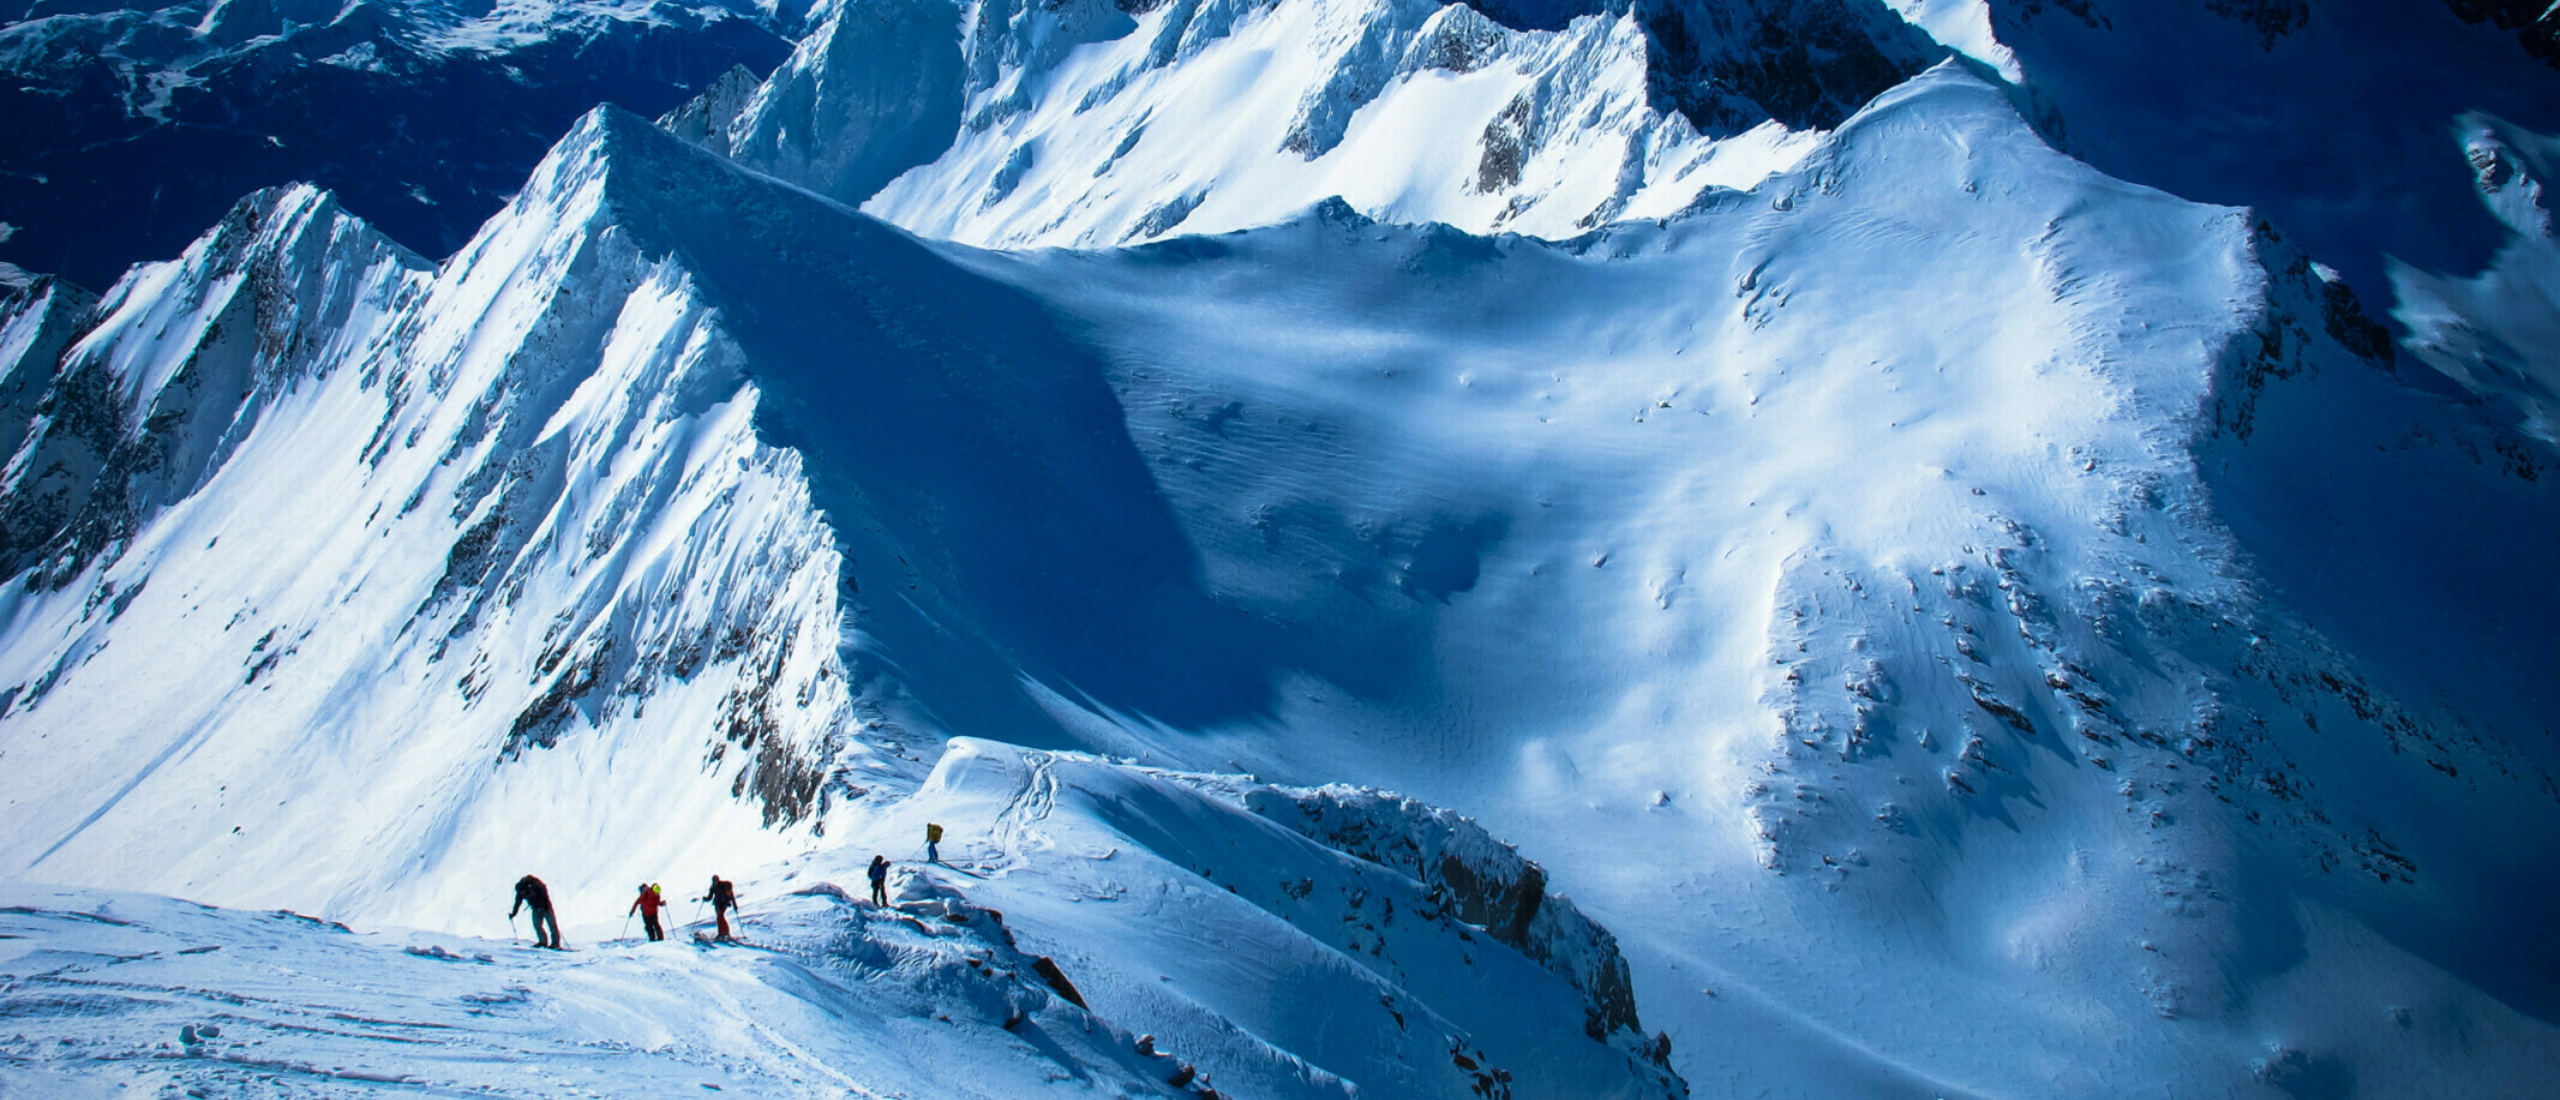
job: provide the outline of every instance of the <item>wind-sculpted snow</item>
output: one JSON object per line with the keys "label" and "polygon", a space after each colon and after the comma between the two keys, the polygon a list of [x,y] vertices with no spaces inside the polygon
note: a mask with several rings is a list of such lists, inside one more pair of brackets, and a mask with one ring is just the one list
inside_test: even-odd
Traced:
{"label": "wind-sculpted snow", "polygon": [[[2363,459],[2443,517],[2500,515],[2520,535],[2479,542],[2474,560],[2527,560],[2555,505],[2535,481],[2469,459],[2501,440],[2498,426],[2395,380],[2375,321],[2246,216],[2112,183],[2056,156],[1971,80],[1942,70],[1879,101],[1805,162],[1749,195],[1711,194],[1686,217],[1557,246],[1372,224],[1338,205],[1279,231],[1173,242],[1119,255],[988,255],[972,263],[1051,293],[1114,348],[1122,402],[1217,591],[1258,618],[1377,646],[1346,666],[1300,665],[1269,719],[1140,734],[1170,760],[1231,757],[1288,775],[1354,775],[1477,812],[1532,851],[1628,944],[1649,1015],[1689,1027],[1685,1067],[1811,1060],[1829,1068],[1806,1091],[2099,1091],[2133,1069],[2080,1053],[1992,1064],[1947,1054],[1921,1020],[1956,1013],[2037,1049],[2065,1051],[2097,1031],[2164,1044],[2140,1059],[2199,1067],[2191,1083],[2327,1058],[2376,1081],[2424,1064],[2351,1054],[2394,1033],[2388,1012],[2338,1017],[2320,977],[2355,967],[2337,920],[2391,931],[2392,998],[2459,996],[2513,1030],[2521,1060],[2481,1074],[2511,1080],[2547,1048],[2546,1006],[2474,945],[2524,942],[2549,905],[2536,890],[2506,909],[2457,901],[2526,848],[2483,858],[2483,836],[2525,837],[2554,811],[2551,763],[2530,741],[2535,641],[2500,653],[2499,703],[2404,684],[2322,636],[2279,602],[2320,559],[2310,542],[2244,553],[2219,502],[2299,469],[2251,433],[2311,431],[2304,395],[2361,386],[2353,447],[2378,434],[2410,445]],[[1836,962],[1696,946],[1756,939],[1767,924],[1850,949]],[[2066,1009],[2022,1008],[2008,982],[2110,991]],[[1853,1049],[1802,1026],[1807,1012],[1858,1038]],[[1888,960],[1899,998],[1856,976]],[[1741,866],[1783,873],[1788,887],[1746,885]],[[2388,543],[2397,523],[2345,543]]]}
{"label": "wind-sculpted snow", "polygon": [[[917,795],[856,837],[900,852],[929,820],[946,825],[945,868],[913,865],[1002,910],[1027,950],[1056,956],[1099,1015],[1156,1034],[1159,1044],[1238,1096],[1307,1097],[1386,1094],[1419,1097],[1685,1097],[1688,1086],[1667,1068],[1668,1042],[1642,1032],[1615,943],[1563,898],[1547,893],[1533,866],[1455,814],[1366,792],[1279,789],[1247,777],[1134,768],[1083,755],[1039,753],[964,738],[951,744]],[[1510,875],[1492,909],[1485,883]],[[1435,865],[1416,866],[1409,851],[1429,851]],[[1355,813],[1367,828],[1333,829]]]}
{"label": "wind-sculpted snow", "polygon": [[[547,1095],[582,1089],[626,1096],[700,1087],[782,1097],[828,1088],[866,1096],[999,1097],[1066,1083],[1106,1095],[1340,1097],[1385,1093],[1425,1100],[1545,1096],[1676,1099],[1688,1093],[1626,1006],[1594,1007],[1558,961],[1624,974],[1613,943],[1560,897],[1546,897],[1536,936],[1519,944],[1483,925],[1434,873],[1427,882],[1257,816],[1245,803],[1283,793],[1244,777],[1168,773],[965,740],[954,743],[918,794],[834,852],[784,862],[738,882],[737,944],[714,944],[698,904],[679,901],[669,915],[675,943],[636,942],[620,906],[567,908],[569,955],[435,933],[361,932],[286,911],[253,914],[140,895],[16,888],[0,892],[0,994],[15,1033],[0,1042],[0,1085],[47,1091],[122,1085],[182,1089],[476,1090]],[[1519,868],[1518,856],[1452,816],[1403,802],[1364,836],[1379,845],[1420,842],[1468,867]],[[946,864],[901,864],[889,877],[885,909],[852,897],[870,841],[896,847],[919,821],[947,822]]]}
{"label": "wind-sculpted snow", "polygon": [[705,145],[747,164],[848,204],[858,204],[903,172],[942,153],[960,123],[962,52],[953,32],[961,12],[948,0],[870,0],[835,4],[821,23],[762,87],[706,128]]}
{"label": "wind-sculpted snow", "polygon": [[2483,267],[2501,242],[2503,227],[2477,209],[2459,146],[2446,141],[2466,112],[2485,111],[2535,131],[2560,131],[2560,72],[2519,45],[2514,28],[2516,5],[2474,0],[2268,0],[1981,0],[1992,33],[2013,59],[2028,115],[2061,149],[2103,171],[2198,201],[2252,206],[2367,295],[2382,293],[2393,260],[2429,271],[2471,273]]}
{"label": "wind-sculpted snow", "polygon": [[12,887],[0,891],[0,993],[12,1034],[0,1039],[0,1086],[19,1096],[84,1096],[137,1088],[176,1094],[333,1097],[416,1094],[806,1097],[813,1094],[1004,1100],[1072,1081],[1100,1095],[1169,1096],[1158,1061],[1137,1054],[1134,1035],[1055,995],[994,914],[929,888],[896,913],[857,905],[836,885],[819,882],[756,895],[741,928],[755,946],[660,943],[574,939],[566,956],[501,942],[424,933],[359,931],[291,913],[224,910],[152,896]]}
{"label": "wind-sculpted snow", "polygon": [[[2519,129],[2488,114],[2465,115],[2462,147],[2480,199],[2511,234],[2488,266],[2472,278],[2455,278],[2395,263],[2392,274],[2401,302],[2397,317],[2412,330],[2411,350],[2424,362],[2515,419],[2524,433],[2560,449],[2560,240],[2555,240],[2554,199],[2544,181],[2560,177],[2560,139]],[[2504,462],[2539,467],[2560,464],[2560,453],[2537,449],[2500,456]]]}

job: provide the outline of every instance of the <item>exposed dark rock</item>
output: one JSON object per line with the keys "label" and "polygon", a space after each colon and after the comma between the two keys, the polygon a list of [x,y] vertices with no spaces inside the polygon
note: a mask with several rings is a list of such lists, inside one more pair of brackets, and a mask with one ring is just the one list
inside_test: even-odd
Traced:
{"label": "exposed dark rock", "polygon": [[2448,9],[2467,23],[2478,24],[2488,22],[2503,30],[2516,30],[2519,43],[2527,53],[2542,60],[2556,68],[2560,68],[2560,15],[2542,0],[2444,0]]}
{"label": "exposed dark rock", "polygon": [[1475,191],[1488,193],[1519,184],[1526,158],[1526,143],[1531,103],[1526,95],[1516,98],[1487,125],[1481,140],[1482,154],[1475,183]]}
{"label": "exposed dark rock", "polygon": [[50,328],[16,363],[0,363],[0,406],[24,404],[41,387],[0,494],[0,574],[27,573],[27,583],[40,589],[66,586],[100,556],[110,554],[161,507],[192,492],[217,470],[255,423],[274,394],[320,368],[303,333],[329,331],[358,304],[334,274],[340,264],[356,270],[381,260],[416,265],[419,261],[344,216],[330,199],[305,192],[267,191],[240,201],[181,262],[196,296],[167,304],[154,317],[170,341],[136,364],[100,352],[72,354],[67,342],[86,326],[86,296],[66,295],[50,306],[59,316],[35,319]]}
{"label": "exposed dark rock", "polygon": [[1128,240],[1141,240],[1168,232],[1186,220],[1206,198],[1206,191],[1179,196],[1164,203],[1145,214],[1132,228]]}
{"label": "exposed dark rock", "polygon": [[1649,33],[1652,90],[1656,100],[1680,111],[1707,135],[1730,135],[1772,118],[1794,129],[1835,127],[1876,96],[1947,56],[1947,51],[1876,0],[1637,0],[1633,8]]}
{"label": "exposed dark rock", "polygon": [[2217,15],[2247,25],[2258,31],[2265,49],[2273,50],[2278,40],[2306,25],[2311,14],[2307,0],[2208,0],[2207,9]]}
{"label": "exposed dark rock", "polygon": [[1629,970],[1612,936],[1569,903],[1549,896],[1545,871],[1465,817],[1393,795],[1338,786],[1306,790],[1263,787],[1247,795],[1247,807],[1328,846],[1408,875],[1422,884],[1447,915],[1473,925],[1569,982],[1586,995],[1586,1034],[1603,1043],[1622,1031],[1643,1042]]}
{"label": "exposed dark rock", "polygon": [[1037,956],[1033,961],[1034,970],[1059,996],[1080,1008],[1088,1007],[1080,993],[1051,956]]}

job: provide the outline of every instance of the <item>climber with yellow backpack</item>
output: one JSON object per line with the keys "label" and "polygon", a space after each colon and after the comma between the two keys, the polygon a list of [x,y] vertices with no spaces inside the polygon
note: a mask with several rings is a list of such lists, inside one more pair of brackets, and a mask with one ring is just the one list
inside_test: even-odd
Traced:
{"label": "climber with yellow backpack", "polygon": [[[664,937],[659,912],[664,903],[663,895],[658,884],[643,884],[639,887],[638,896],[630,909],[641,916],[648,939],[653,942],[662,941]],[[627,932],[627,913],[625,931]]]}

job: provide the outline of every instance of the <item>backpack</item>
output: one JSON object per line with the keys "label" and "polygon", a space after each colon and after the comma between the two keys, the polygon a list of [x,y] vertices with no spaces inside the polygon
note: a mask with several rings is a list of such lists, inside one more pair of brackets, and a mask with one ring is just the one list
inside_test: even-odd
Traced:
{"label": "backpack", "polygon": [[928,842],[937,844],[943,837],[943,827],[934,823],[928,823],[926,834]]}

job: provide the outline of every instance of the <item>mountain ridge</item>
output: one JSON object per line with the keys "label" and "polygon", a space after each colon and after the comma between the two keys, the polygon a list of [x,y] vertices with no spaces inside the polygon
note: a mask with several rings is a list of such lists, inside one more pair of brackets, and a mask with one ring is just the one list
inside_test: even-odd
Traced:
{"label": "mountain ridge", "polygon": [[[445,262],[309,263],[298,276],[351,276],[382,309],[344,324],[223,272],[215,243],[118,284],[99,329],[0,378],[100,378],[160,394],[207,348],[248,354],[236,376],[312,379],[261,407],[205,479],[46,587],[11,586],[0,666],[15,829],[0,850],[29,867],[246,903],[323,894],[328,915],[496,933],[484,900],[526,864],[574,911],[611,912],[628,883],[764,861],[767,879],[909,849],[923,821],[951,824],[974,897],[1217,1070],[1323,1096],[1429,1045],[1372,1008],[1390,923],[1167,826],[1300,859],[1317,842],[1430,889],[1432,868],[1341,836],[1274,841],[1245,786],[1352,779],[1476,816],[1536,862],[1409,950],[1466,954],[1562,892],[1615,942],[1654,1038],[1561,1016],[1571,1055],[1651,1065],[1785,1095],[2083,1095],[2135,1081],[2192,1091],[2427,1090],[2456,1053],[2493,1092],[2551,1061],[2544,834],[2560,799],[2535,722],[2533,592],[2489,614],[2439,607],[2483,570],[2530,561],[2556,505],[2498,409],[2432,386],[2340,276],[2267,217],[2114,179],[2053,149],[2002,85],[1949,61],[1884,93],[1756,181],[1557,238],[1379,219],[1342,197],[1293,206],[1272,225],[1104,250],[975,250],[862,215],[827,187],[901,160],[721,158],[708,112],[691,143],[611,107],[589,113],[473,242]],[[1371,1023],[1345,1039],[1248,991],[1283,977]],[[842,40],[744,102],[786,103]],[[1455,1062],[1412,1078],[1454,1095],[1478,1083]],[[1176,976],[1094,944],[1159,943]],[[2452,547],[2402,537],[2496,514]],[[243,209],[322,209],[318,192],[292,189]],[[222,344],[226,308],[274,338]],[[2495,157],[2499,202],[2539,192]],[[2002,1042],[1949,1042],[1951,1019]]]}

